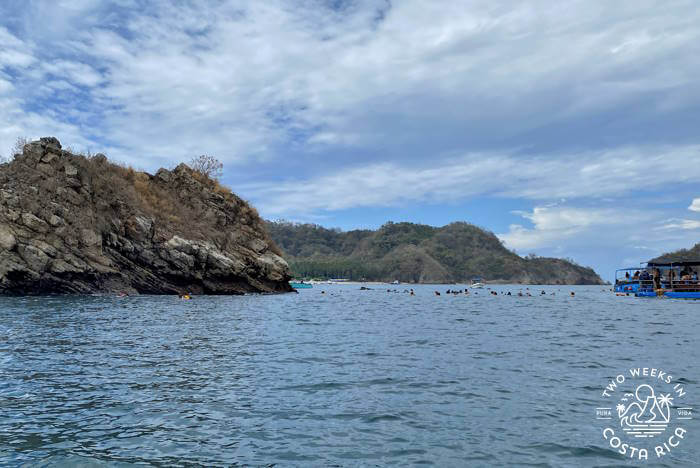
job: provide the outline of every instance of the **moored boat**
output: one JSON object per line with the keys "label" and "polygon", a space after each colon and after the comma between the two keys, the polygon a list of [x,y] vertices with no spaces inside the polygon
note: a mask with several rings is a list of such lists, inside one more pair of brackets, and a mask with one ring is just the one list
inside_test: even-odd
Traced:
{"label": "moored boat", "polygon": [[[614,291],[619,295],[624,294],[639,297],[664,297],[680,299],[700,299],[700,282],[697,271],[700,266],[700,261],[692,262],[648,262],[645,267],[618,269],[616,273]],[[620,276],[623,271],[625,276]]]}
{"label": "moored boat", "polygon": [[470,288],[473,289],[479,289],[484,288],[484,284],[482,278],[478,277],[474,277],[473,279],[472,277]]}
{"label": "moored boat", "polygon": [[303,281],[290,281],[290,286],[295,289],[300,289],[313,288],[313,286],[311,283],[307,283]]}
{"label": "moored boat", "polygon": [[644,268],[642,267],[636,267],[632,268],[625,268],[616,270],[615,275],[614,291],[617,293],[633,294],[637,292],[639,288],[639,276]]}

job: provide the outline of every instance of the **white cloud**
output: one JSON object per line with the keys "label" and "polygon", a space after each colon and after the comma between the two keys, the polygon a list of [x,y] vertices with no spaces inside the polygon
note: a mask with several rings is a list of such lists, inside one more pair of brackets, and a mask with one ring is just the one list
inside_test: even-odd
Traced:
{"label": "white cloud", "polygon": [[[50,63],[42,62],[32,41],[21,39],[0,25],[0,40],[5,48],[0,53],[0,138],[0,155],[7,157],[11,156],[11,150],[18,137],[37,138],[50,135],[58,136],[66,143],[71,144],[80,149],[98,146],[84,133],[90,134],[69,118],[79,112],[81,106],[70,100],[67,108],[62,109],[33,102],[35,109],[28,109],[30,101],[39,97],[52,98],[64,91],[73,89],[77,83],[90,87],[97,85],[100,81],[95,79],[96,74],[89,66],[73,61],[61,60]],[[47,71],[57,74],[66,79],[52,80],[47,79]]]}
{"label": "white cloud", "polygon": [[692,200],[691,205],[687,208],[691,211],[693,211],[700,212],[700,198],[696,198]]}
{"label": "white cloud", "polygon": [[625,147],[607,151],[549,155],[548,157],[520,155],[516,153],[470,153],[460,157],[438,158],[428,164],[411,167],[387,162],[358,167],[342,168],[316,178],[246,184],[236,188],[247,197],[255,201],[264,213],[271,216],[282,214],[305,213],[321,210],[338,210],[356,207],[397,205],[407,202],[450,202],[478,196],[492,196],[546,200],[563,198],[572,199],[601,199],[605,197],[619,197],[634,194],[640,200],[645,199],[650,190],[672,183],[679,184],[700,179],[700,164],[687,165],[689,160],[700,160],[700,146],[692,145],[680,147]]}
{"label": "white cloud", "polygon": [[597,252],[625,252],[629,254],[635,251],[646,251],[637,259],[638,254],[624,259],[623,264],[636,264],[640,259],[651,258],[672,250],[690,245],[697,241],[697,231],[700,227],[700,221],[685,219],[663,219],[664,210],[632,208],[628,205],[605,207],[573,206],[566,204],[557,205],[535,206],[532,211],[519,211],[513,212],[532,222],[532,227],[526,227],[520,224],[511,224],[507,232],[497,235],[507,247],[523,253],[533,251],[582,250],[587,251],[594,245]]}
{"label": "white cloud", "polygon": [[[0,24],[0,42],[4,45],[3,53],[5,50],[12,51],[16,51],[24,46],[24,43],[20,40],[5,27]],[[4,64],[2,61],[0,64]]]}
{"label": "white cloud", "polygon": [[[64,4],[45,2],[28,3],[24,10],[26,32],[41,51],[18,56],[19,46],[5,62],[24,67],[41,62],[46,69],[59,66],[67,81],[93,88],[81,103],[92,115],[89,128],[80,129],[83,140],[99,139],[116,145],[114,157],[140,156],[145,167],[207,151],[228,162],[266,161],[284,156],[284,148],[298,142],[320,159],[341,146],[371,151],[390,145],[399,156],[383,153],[383,160],[420,159],[426,148],[415,143],[429,141],[438,151],[468,147],[471,140],[492,144],[569,119],[616,108],[655,93],[663,93],[657,104],[668,109],[693,106],[698,94],[690,92],[700,68],[691,51],[700,34],[694,26],[700,19],[693,2],[679,1],[673,7],[639,8],[632,3],[599,4],[582,1],[542,8],[538,3],[494,1],[463,3],[367,0],[338,5],[336,9],[315,2],[237,1],[149,2],[136,10],[86,0]],[[25,74],[30,89],[46,81],[42,73]],[[23,42],[4,30],[10,44]]]}
{"label": "white cloud", "polygon": [[658,230],[696,230],[700,229],[700,220],[680,219],[675,219],[655,228]]}
{"label": "white cloud", "polygon": [[547,247],[552,248],[563,242],[570,246],[572,245],[572,237],[576,236],[576,241],[585,243],[589,241],[588,236],[598,234],[602,228],[611,236],[607,239],[601,239],[597,245],[607,242],[619,243],[624,236],[623,232],[637,230],[640,222],[651,218],[650,214],[634,210],[614,208],[588,208],[565,206],[537,206],[530,212],[515,212],[532,222],[534,228],[528,228],[515,224],[509,226],[509,232],[497,235],[507,247],[519,250]]}
{"label": "white cloud", "polygon": [[0,65],[7,67],[26,67],[34,63],[36,59],[32,55],[22,52],[18,50],[6,49],[0,50]]}
{"label": "white cloud", "polygon": [[13,89],[13,87],[10,81],[0,78],[0,95],[4,94]]}
{"label": "white cloud", "polygon": [[57,60],[50,63],[44,64],[44,70],[60,78],[58,82],[65,83],[70,83],[88,87],[94,87],[100,84],[103,80],[102,76],[90,66],[84,63],[64,60]]}

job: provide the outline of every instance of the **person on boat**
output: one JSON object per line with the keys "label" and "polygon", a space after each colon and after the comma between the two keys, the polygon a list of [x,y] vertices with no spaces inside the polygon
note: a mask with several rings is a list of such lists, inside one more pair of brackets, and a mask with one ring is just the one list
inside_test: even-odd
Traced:
{"label": "person on boat", "polygon": [[661,273],[659,269],[658,268],[654,268],[653,273],[653,281],[654,289],[661,289]]}
{"label": "person on boat", "polygon": [[626,281],[629,281],[630,279],[630,275],[628,271],[627,273],[626,271],[625,276]]}
{"label": "person on boat", "polygon": [[640,278],[640,271],[636,270],[632,278],[634,280],[639,280]]}

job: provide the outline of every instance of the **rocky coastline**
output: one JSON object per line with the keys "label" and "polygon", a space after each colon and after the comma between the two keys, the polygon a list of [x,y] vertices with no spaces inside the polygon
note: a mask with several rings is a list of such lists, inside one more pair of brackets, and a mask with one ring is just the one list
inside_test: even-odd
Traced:
{"label": "rocky coastline", "polygon": [[111,163],[103,154],[81,155],[64,150],[57,138],[47,137],[25,145],[22,152],[10,162],[0,166],[0,294],[13,295],[112,293],[173,294],[228,294],[289,292],[290,270],[280,251],[267,235],[262,220],[251,206],[214,180],[182,163],[172,170],[161,169],[154,175]]}

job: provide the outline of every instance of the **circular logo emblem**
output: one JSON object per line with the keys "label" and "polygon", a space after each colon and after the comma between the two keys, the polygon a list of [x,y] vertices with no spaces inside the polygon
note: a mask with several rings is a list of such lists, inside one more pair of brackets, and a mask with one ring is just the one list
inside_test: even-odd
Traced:
{"label": "circular logo emblem", "polygon": [[603,404],[596,408],[596,418],[603,423],[602,436],[610,447],[624,456],[639,460],[648,460],[650,456],[660,458],[671,452],[687,435],[687,422],[693,418],[693,411],[691,407],[682,403],[687,399],[684,384],[675,380],[671,374],[656,368],[631,368],[625,373],[619,374],[609,381],[602,391]]}

